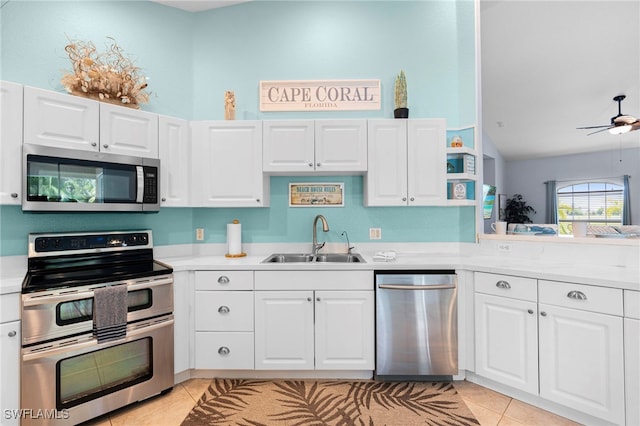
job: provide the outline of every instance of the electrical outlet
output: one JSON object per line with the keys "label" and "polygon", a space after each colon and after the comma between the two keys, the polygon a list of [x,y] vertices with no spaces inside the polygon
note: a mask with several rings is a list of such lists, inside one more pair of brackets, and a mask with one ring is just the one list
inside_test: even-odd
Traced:
{"label": "electrical outlet", "polygon": [[196,231],[196,240],[201,241],[205,240],[204,239],[204,229],[202,228],[197,228]]}
{"label": "electrical outlet", "polygon": [[370,240],[380,240],[381,238],[381,228],[369,228],[369,236]]}
{"label": "electrical outlet", "polygon": [[511,244],[501,243],[497,245],[498,252],[500,252],[507,253],[511,251]]}

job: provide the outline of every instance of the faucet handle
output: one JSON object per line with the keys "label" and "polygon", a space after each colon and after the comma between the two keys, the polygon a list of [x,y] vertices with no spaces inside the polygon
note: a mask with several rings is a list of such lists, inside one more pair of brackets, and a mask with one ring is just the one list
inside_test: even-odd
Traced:
{"label": "faucet handle", "polygon": [[341,233],[341,236],[343,236],[346,238],[347,242],[348,253],[351,253],[352,249],[356,247],[350,245],[348,234],[346,230]]}

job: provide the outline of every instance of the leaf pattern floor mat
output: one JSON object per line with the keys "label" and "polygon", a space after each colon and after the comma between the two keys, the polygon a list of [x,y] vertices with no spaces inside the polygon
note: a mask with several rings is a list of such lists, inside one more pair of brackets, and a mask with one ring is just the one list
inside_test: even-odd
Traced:
{"label": "leaf pattern floor mat", "polygon": [[356,425],[360,426],[475,425],[479,424],[450,382],[382,382],[370,380],[357,381],[313,380],[280,380],[276,381],[245,379],[214,379],[208,388],[183,422],[181,426],[220,425],[265,426]]}

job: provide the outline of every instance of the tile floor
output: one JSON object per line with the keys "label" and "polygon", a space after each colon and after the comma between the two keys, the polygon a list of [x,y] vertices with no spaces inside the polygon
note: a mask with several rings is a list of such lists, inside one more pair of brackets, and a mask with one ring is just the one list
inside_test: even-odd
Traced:
{"label": "tile floor", "polygon": [[[190,411],[209,384],[210,379],[190,379],[174,387],[173,391],[163,396],[156,397],[117,411],[87,424],[95,426],[178,426]],[[577,423],[472,383],[465,381],[455,381],[454,385],[465,402],[482,426],[519,426],[524,425],[543,426],[577,425]]]}

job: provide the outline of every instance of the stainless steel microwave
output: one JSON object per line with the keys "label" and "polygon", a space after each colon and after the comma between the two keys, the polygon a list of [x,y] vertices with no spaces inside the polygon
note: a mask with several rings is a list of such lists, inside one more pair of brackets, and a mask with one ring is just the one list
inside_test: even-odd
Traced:
{"label": "stainless steel microwave", "polygon": [[160,160],[156,159],[70,149],[66,149],[30,144],[23,144],[22,211],[107,212],[158,212],[160,208]]}

